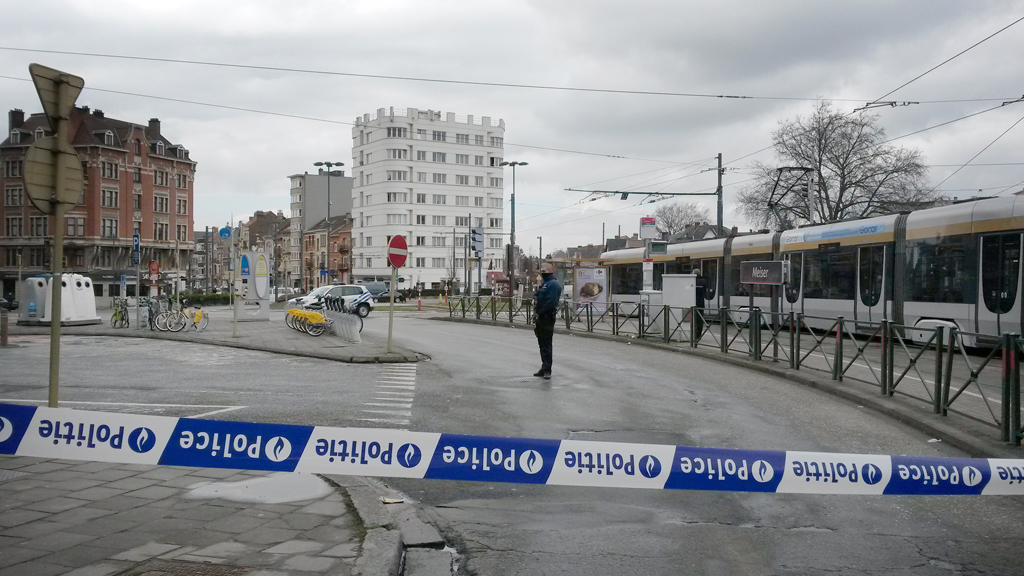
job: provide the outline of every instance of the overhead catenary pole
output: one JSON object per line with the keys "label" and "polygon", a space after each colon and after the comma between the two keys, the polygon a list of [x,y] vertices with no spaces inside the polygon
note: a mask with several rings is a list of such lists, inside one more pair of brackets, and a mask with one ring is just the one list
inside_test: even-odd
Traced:
{"label": "overhead catenary pole", "polygon": [[717,198],[717,235],[723,235],[723,185],[722,180],[724,172],[722,165],[722,154],[718,152],[717,159],[718,166],[717,169],[717,186],[716,190]]}

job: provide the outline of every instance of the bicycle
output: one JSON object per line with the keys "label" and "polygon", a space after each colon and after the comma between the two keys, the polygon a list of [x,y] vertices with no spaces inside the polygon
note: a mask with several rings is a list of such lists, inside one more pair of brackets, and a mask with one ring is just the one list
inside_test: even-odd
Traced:
{"label": "bicycle", "polygon": [[[209,315],[202,309],[201,305],[197,304],[193,307],[188,307],[180,312],[185,318],[185,323],[177,331],[184,329],[191,321],[191,328],[198,332],[202,331],[209,325]],[[187,305],[187,301],[183,301],[184,305]]]}
{"label": "bicycle", "polygon": [[[168,296],[168,306],[167,310],[159,311],[154,320],[154,324],[157,330],[162,331],[167,331],[171,329],[169,322],[180,310],[180,302],[178,311],[175,308],[175,303],[172,297]],[[159,300],[157,300],[157,308],[161,308]],[[181,327],[183,328],[183,323]]]}
{"label": "bicycle", "polygon": [[109,322],[113,328],[124,328],[129,326],[129,316],[127,306],[127,299],[123,298],[115,297],[114,302],[114,310]]}

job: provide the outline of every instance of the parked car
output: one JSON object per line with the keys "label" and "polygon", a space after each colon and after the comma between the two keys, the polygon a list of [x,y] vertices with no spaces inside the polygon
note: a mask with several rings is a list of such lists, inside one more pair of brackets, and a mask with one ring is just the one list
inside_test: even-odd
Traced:
{"label": "parked car", "polygon": [[8,300],[4,298],[0,298],[0,309],[6,309],[10,311],[17,310],[18,306],[18,302],[15,300]]}
{"label": "parked car", "polygon": [[376,297],[381,294],[388,291],[388,284],[382,281],[361,281],[357,285],[365,287],[370,293]]}
{"label": "parked car", "polygon": [[394,301],[398,303],[402,303],[406,302],[406,296],[400,291],[393,293],[389,291],[388,292],[384,292],[376,296],[377,302],[391,302],[392,296],[394,294]]}
{"label": "parked car", "polygon": [[362,285],[326,285],[315,289],[308,294],[288,300],[289,304],[301,307],[318,305],[325,296],[342,297],[344,306],[353,308],[362,317],[367,317],[374,307],[374,300],[372,294]]}

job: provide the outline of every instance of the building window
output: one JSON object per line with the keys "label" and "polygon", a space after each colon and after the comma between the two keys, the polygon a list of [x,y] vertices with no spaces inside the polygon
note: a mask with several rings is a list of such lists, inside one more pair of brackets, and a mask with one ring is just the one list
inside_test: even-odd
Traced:
{"label": "building window", "polygon": [[364,221],[364,225],[367,226],[371,226],[372,224],[372,216],[365,216]]}
{"label": "building window", "polygon": [[446,259],[442,257],[440,258],[432,258],[432,267],[437,268],[444,268],[446,267],[445,263]]}
{"label": "building window", "polygon": [[180,215],[188,215],[188,199],[178,198],[176,201],[176,213]]}
{"label": "building window", "polygon": [[169,225],[166,223],[154,223],[154,240],[159,241],[167,241],[169,232]]}
{"label": "building window", "polygon": [[43,216],[43,217],[30,217],[29,234],[30,236],[43,237],[47,236],[48,232],[48,217]]}
{"label": "building window", "polygon": [[365,161],[367,164],[371,162],[372,160],[372,153],[366,153],[365,156]]}
{"label": "building window", "polygon": [[482,146],[484,143],[484,136],[482,135],[474,135],[474,144],[477,145]]}
{"label": "building window", "polygon": [[455,268],[460,269],[466,268],[465,267],[465,259],[463,258],[456,258],[455,261]]}
{"label": "building window", "polygon": [[364,177],[365,182],[366,186],[372,184],[372,174],[367,173]]}
{"label": "building window", "polygon": [[456,163],[459,164],[464,164],[468,165],[469,163],[469,155],[465,154],[456,154]]}
{"label": "building window", "polygon": [[164,155],[165,151],[165,145],[162,141],[158,141],[155,148],[156,150],[156,154],[160,155]]}
{"label": "building window", "polygon": [[176,157],[179,159],[185,159],[186,152],[184,148],[180,146],[176,148]]}
{"label": "building window", "polygon": [[84,236],[85,218],[70,217],[66,219],[66,236]]}
{"label": "building window", "polygon": [[20,139],[21,133],[17,130],[12,130],[10,134],[10,144],[20,144]]}
{"label": "building window", "polygon": [[141,178],[141,168],[137,167],[133,169],[133,182],[136,183],[141,183],[142,179]]}
{"label": "building window", "polygon": [[440,152],[432,152],[432,161],[442,163],[446,162],[446,153]]}
{"label": "building window", "polygon": [[436,226],[444,226],[446,218],[445,216],[434,215],[432,218],[432,224]]}
{"label": "building window", "polygon": [[4,206],[22,206],[24,201],[23,189],[20,187],[9,187],[5,189]]}
{"label": "building window", "polygon": [[157,213],[169,213],[169,198],[165,196],[154,196],[154,206],[153,211]]}
{"label": "building window", "polygon": [[387,224],[397,224],[404,225],[408,224],[408,214],[387,214]]}
{"label": "building window", "polygon": [[469,185],[469,176],[467,175],[456,175],[456,184],[461,185]]}
{"label": "building window", "polygon": [[433,183],[444,184],[446,183],[446,174],[434,173],[433,176]]}
{"label": "building window", "polygon": [[406,128],[400,127],[387,127],[386,130],[386,137],[391,138],[406,138]]}
{"label": "building window", "polygon": [[427,159],[427,152],[424,150],[419,150],[416,157],[417,161],[426,161]]}
{"label": "building window", "polygon": [[499,157],[491,157],[490,160],[490,166],[495,167],[500,167],[502,162],[503,162],[503,158]]}
{"label": "building window", "polygon": [[117,190],[101,189],[101,207],[110,208],[118,208],[118,199],[119,195]]}
{"label": "building window", "polygon": [[415,259],[415,267],[419,268],[423,268],[426,267],[426,258],[419,257]]}
{"label": "building window", "polygon": [[108,130],[104,135],[104,146],[114,146],[114,136],[112,132]]}
{"label": "building window", "polygon": [[427,194],[423,193],[417,193],[416,196],[416,203],[421,204],[425,204],[427,200]]}
{"label": "building window", "polygon": [[489,247],[492,248],[500,248],[503,246],[501,245],[502,239],[500,238],[490,238],[489,241]]}
{"label": "building window", "polygon": [[10,237],[18,237],[23,236],[24,232],[22,217],[7,217],[5,220],[5,236]]}
{"label": "building window", "polygon": [[455,198],[455,202],[456,206],[469,206],[469,196],[458,196],[458,194]]}
{"label": "building window", "polygon": [[446,205],[446,195],[433,194],[432,197],[432,203],[436,205]]}
{"label": "building window", "polygon": [[484,222],[484,218],[482,217],[476,217],[474,218],[475,224],[473,224],[477,227],[483,227]]}
{"label": "building window", "polygon": [[420,182],[427,182],[427,173],[423,172],[417,172],[417,181]]}
{"label": "building window", "polygon": [[500,218],[490,218],[489,221],[490,222],[489,226],[492,228],[501,228],[502,226],[502,219]]}
{"label": "building window", "polygon": [[455,219],[455,227],[470,227],[470,216],[457,216]]}
{"label": "building window", "polygon": [[467,134],[456,134],[456,143],[461,144],[468,144],[469,142],[469,135]]}
{"label": "building window", "polygon": [[367,247],[372,247],[373,245],[372,236],[366,236],[364,239],[364,246]]}
{"label": "building window", "polygon": [[389,181],[405,181],[407,178],[407,172],[398,170],[387,170],[386,173],[386,179]]}
{"label": "building window", "polygon": [[141,237],[141,222],[139,221],[134,221],[133,224],[133,234]]}
{"label": "building window", "polygon": [[442,131],[433,131],[432,136],[433,141],[446,142],[446,132]]}
{"label": "building window", "polygon": [[427,131],[424,129],[417,129],[416,137],[420,140],[427,140]]}
{"label": "building window", "polygon": [[446,247],[446,236],[433,236],[432,239],[432,247]]}
{"label": "building window", "polygon": [[482,197],[474,197],[474,206],[479,207],[483,207],[484,205],[484,198]]}
{"label": "building window", "polygon": [[118,238],[118,220],[115,218],[101,218],[101,236],[104,238]]}
{"label": "building window", "polygon": [[425,246],[427,245],[425,236],[417,236],[415,239],[415,245],[418,246]]}
{"label": "building window", "polygon": [[419,225],[426,225],[426,215],[416,215],[416,224]]}
{"label": "building window", "polygon": [[8,178],[15,177],[23,177],[23,165],[22,160],[6,160],[4,163],[4,176]]}
{"label": "building window", "polygon": [[408,193],[404,192],[387,192],[387,203],[406,203],[408,200]]}
{"label": "building window", "polygon": [[133,194],[133,210],[141,210],[142,198],[141,194],[135,193],[137,194]]}
{"label": "building window", "polygon": [[503,147],[503,138],[501,137],[497,137],[494,136],[490,137],[490,144],[492,147],[496,147],[500,148]]}
{"label": "building window", "polygon": [[180,224],[176,226],[177,232],[177,240],[181,242],[188,242],[188,229],[187,225],[182,225]]}
{"label": "building window", "polygon": [[387,159],[407,159],[407,149],[387,149]]}
{"label": "building window", "polygon": [[177,174],[176,177],[177,183],[176,181],[177,188],[186,189],[188,185],[188,178],[187,174]]}
{"label": "building window", "polygon": [[491,207],[494,208],[501,208],[503,204],[503,199],[501,198],[492,198],[490,199]]}
{"label": "building window", "polygon": [[484,164],[484,156],[480,155],[476,155],[475,157],[474,155],[474,164],[479,166],[483,166]]}
{"label": "building window", "polygon": [[372,257],[367,257],[365,261],[366,263],[366,267],[368,268],[372,268],[373,266],[372,261]]}
{"label": "building window", "polygon": [[104,178],[114,179],[118,178],[118,164],[114,162],[110,162],[103,161],[101,164],[101,177]]}
{"label": "building window", "polygon": [[464,235],[460,236],[456,236],[455,239],[455,246],[459,248],[465,247],[467,242],[466,241],[466,237],[467,236]]}
{"label": "building window", "polygon": [[46,251],[41,248],[30,248],[29,250],[28,267],[45,267],[45,257]]}
{"label": "building window", "polygon": [[137,139],[133,141],[133,150],[135,155],[141,155],[141,141]]}
{"label": "building window", "polygon": [[164,187],[168,186],[169,177],[168,173],[164,171],[159,170],[154,173],[154,185]]}
{"label": "building window", "polygon": [[501,188],[503,185],[503,180],[502,178],[490,177],[490,187]]}

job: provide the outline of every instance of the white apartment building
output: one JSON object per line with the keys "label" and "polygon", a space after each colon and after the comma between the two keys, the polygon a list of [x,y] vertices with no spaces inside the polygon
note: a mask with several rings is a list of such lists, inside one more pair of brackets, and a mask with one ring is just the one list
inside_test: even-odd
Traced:
{"label": "white apartment building", "polygon": [[420,282],[424,288],[445,288],[448,282],[463,287],[470,267],[474,291],[478,289],[476,261],[467,247],[470,226],[482,226],[485,231],[485,249],[482,262],[484,287],[488,270],[503,270],[506,239],[503,234],[503,179],[502,174],[504,121],[489,118],[458,117],[454,114],[411,108],[404,111],[380,108],[376,114],[358,117],[353,128],[352,198],[353,228],[353,275],[354,279],[389,278],[391,271],[386,258],[387,245],[394,235],[404,235],[409,245],[407,265],[400,270],[399,289],[411,288]]}

